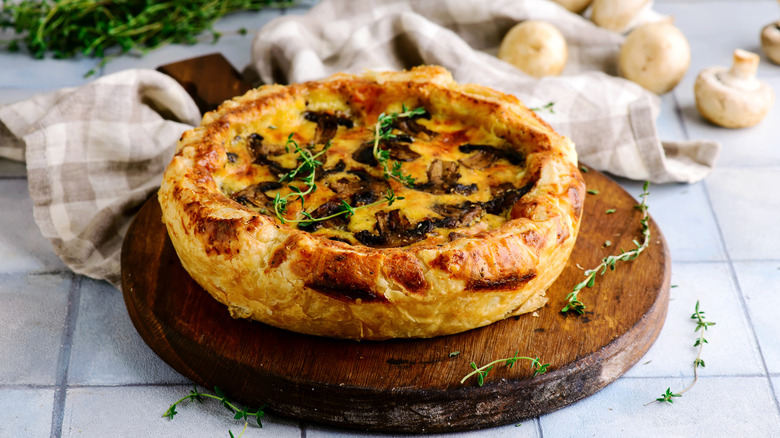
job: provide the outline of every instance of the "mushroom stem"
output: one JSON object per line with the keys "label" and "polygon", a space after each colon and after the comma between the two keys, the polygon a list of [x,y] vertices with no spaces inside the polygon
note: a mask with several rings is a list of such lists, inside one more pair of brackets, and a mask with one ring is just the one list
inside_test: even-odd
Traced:
{"label": "mushroom stem", "polygon": [[732,75],[741,78],[751,78],[755,77],[760,59],[758,55],[741,49],[736,49],[733,55],[733,63],[730,71]]}
{"label": "mushroom stem", "polygon": [[759,55],[740,49],[736,49],[733,55],[733,62],[728,74],[724,74],[718,75],[718,79],[730,86],[738,89],[747,90],[756,90],[762,86],[755,78],[760,59]]}

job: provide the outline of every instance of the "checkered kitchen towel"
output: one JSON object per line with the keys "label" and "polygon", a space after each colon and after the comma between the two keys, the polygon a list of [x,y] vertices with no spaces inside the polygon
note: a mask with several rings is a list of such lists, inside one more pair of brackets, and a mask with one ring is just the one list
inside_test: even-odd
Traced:
{"label": "checkered kitchen towel", "polygon": [[[714,142],[700,141],[661,143],[655,125],[660,99],[632,83],[615,77],[617,51],[624,37],[597,27],[547,0],[495,0],[487,3],[468,0],[325,0],[302,16],[284,16],[262,27],[253,44],[253,62],[264,82],[290,83],[323,77],[337,71],[356,72],[406,68],[421,64],[438,64],[450,69],[457,81],[480,83],[516,95],[531,108],[554,102],[554,113],[540,113],[556,130],[574,139],[583,164],[627,178],[657,182],[694,182],[703,178],[714,165],[720,146]],[[132,216],[160,183],[162,171],[172,155],[174,144],[184,130],[199,122],[198,109],[183,89],[166,75],[148,70],[131,70],[104,77],[78,88],[64,90],[0,107],[0,157],[27,161],[29,187],[36,222],[63,261],[77,273],[109,281],[119,287],[121,243]],[[570,46],[569,62],[561,77],[534,80],[493,56],[505,32],[514,24],[527,18],[549,21],[561,30]]]}
{"label": "checkered kitchen towel", "polygon": [[0,107],[0,156],[26,161],[29,190],[34,206],[34,218],[44,236],[50,240],[56,254],[75,272],[95,278],[108,280],[118,288],[120,281],[120,257],[122,241],[133,215],[160,184],[163,170],[172,157],[175,143],[183,132],[200,121],[199,109],[181,86],[168,76],[150,70],[129,70],[101,78],[79,88],[61,90],[16,103]]}

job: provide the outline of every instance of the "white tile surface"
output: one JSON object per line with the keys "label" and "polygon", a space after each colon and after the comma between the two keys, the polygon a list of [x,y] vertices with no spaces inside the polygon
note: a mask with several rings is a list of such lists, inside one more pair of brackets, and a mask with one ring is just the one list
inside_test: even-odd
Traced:
{"label": "white tile surface", "polygon": [[[705,339],[709,342],[703,346],[701,358],[706,366],[698,370],[701,376],[765,375],[762,359],[757,351],[753,333],[745,316],[731,272],[726,263],[678,263],[673,266],[671,283],[677,285],[670,290],[670,305],[663,329],[658,339],[642,359],[626,373],[626,377],[654,377],[659,376],[688,377],[693,375],[693,361],[697,358],[698,348],[693,345],[700,334],[695,332],[696,322],[691,317],[695,310],[696,300],[700,302],[700,311],[704,311],[705,320],[717,323],[706,330]],[[735,366],[734,357],[739,357],[739,366]]]}
{"label": "white tile surface", "polygon": [[[669,247],[672,261],[726,261],[726,253],[714,215],[710,206],[704,182],[693,184],[656,184],[650,186],[647,201],[650,215],[660,228]],[[620,179],[619,183],[637,200],[642,192],[643,183]]]}
{"label": "white tile surface", "polygon": [[30,98],[36,95],[48,92],[57,89],[55,88],[37,88],[39,87],[29,88],[5,87],[0,87],[0,104],[6,104]]}
{"label": "white tile surface", "polygon": [[121,292],[107,283],[84,279],[82,283],[79,310],[79,316],[74,336],[68,376],[69,384],[76,385],[128,384],[189,383],[186,379],[160,359],[144,342],[133,326],[127,313]]}
{"label": "white tile surface", "polygon": [[[227,437],[230,430],[237,437],[245,426],[242,420],[234,420],[232,415],[215,400],[206,399],[203,404],[186,402],[177,407],[178,414],[171,420],[162,416],[173,402],[189,393],[191,386],[156,386],[132,387],[88,387],[69,389],[67,396],[67,404],[64,412],[62,437],[101,438],[108,436],[123,437]],[[278,417],[266,416],[261,430],[256,424],[249,424],[243,437],[266,436],[277,438],[297,438],[301,436],[299,424]]]}
{"label": "white tile surface", "polygon": [[754,169],[739,168],[735,169],[723,168],[714,170],[705,182],[728,251],[733,261],[772,259],[780,259],[780,230],[777,213],[780,209],[780,192],[776,189],[780,168],[779,166]]}
{"label": "white tile surface", "polygon": [[65,322],[69,288],[71,283],[70,275],[48,275],[0,274],[0,385],[14,384],[51,385],[56,383],[58,360]]}
{"label": "white tile surface", "polygon": [[[594,395],[581,401],[570,407],[541,417],[541,425],[544,436],[557,437],[686,437],[780,437],[780,418],[773,404],[773,397],[768,379],[764,377],[729,377],[725,378],[702,378],[680,398],[674,398],[674,404],[654,402],[669,386],[676,393],[689,384],[688,379],[672,378],[642,379],[621,379]],[[725,399],[723,394],[738,394],[744,396]]]}
{"label": "white tile surface", "polygon": [[2,51],[3,58],[0,67],[0,88],[11,87],[28,88],[19,84],[22,80],[27,84],[39,84],[52,89],[82,85],[93,79],[84,77],[86,73],[95,67],[97,61],[86,58],[71,60],[54,59],[50,57],[43,59],[35,59],[22,52],[13,54]]}
{"label": "white tile surface", "polygon": [[775,398],[776,403],[780,398],[780,375],[777,375],[772,377],[772,385],[774,390]]}
{"label": "white tile surface", "polygon": [[774,306],[769,304],[777,300],[780,281],[780,259],[772,262],[754,262],[734,263],[737,276],[758,341],[763,356],[770,374],[780,374],[780,319]]}
{"label": "white tile surface", "polygon": [[0,388],[0,433],[0,437],[42,437],[49,436],[51,428],[51,415],[54,393],[53,389],[27,388]]}
{"label": "white tile surface", "polygon": [[0,205],[5,206],[0,217],[0,273],[15,272],[27,272],[61,270],[65,269],[65,265],[53,252],[51,245],[42,235],[33,218],[33,205],[28,192],[27,181],[23,179],[0,179]]}

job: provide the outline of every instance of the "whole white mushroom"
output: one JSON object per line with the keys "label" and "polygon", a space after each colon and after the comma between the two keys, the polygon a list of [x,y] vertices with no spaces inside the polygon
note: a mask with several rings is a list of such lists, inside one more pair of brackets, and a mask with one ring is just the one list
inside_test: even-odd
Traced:
{"label": "whole white mushroom", "polygon": [[645,8],[649,8],[652,4],[651,0],[593,0],[592,4],[591,19],[595,25],[617,32],[622,33],[629,28],[640,13]]}
{"label": "whole white mushroom", "polygon": [[682,32],[671,23],[666,21],[643,24],[629,33],[620,49],[618,64],[621,75],[626,78],[659,95],[669,92],[680,82],[689,68],[691,55],[690,47],[686,38]]}
{"label": "whole white mushroom", "polygon": [[741,49],[736,49],[733,56],[733,63],[730,69],[723,67],[712,67],[702,70],[693,86],[698,110],[704,118],[718,125],[729,128],[741,128],[754,126],[764,119],[774,103],[774,92],[768,84],[756,78],[755,76],[760,59],[758,55]]}
{"label": "whole white mushroom", "polygon": [[780,64],[780,21],[765,26],[762,30],[761,35],[761,46],[763,51],[770,60],[776,64]]}
{"label": "whole white mushroom", "polygon": [[568,58],[568,47],[564,37],[556,27],[546,22],[534,20],[527,20],[512,27],[502,40],[498,54],[499,58],[513,65],[524,72],[536,78],[559,75],[565,66]]}

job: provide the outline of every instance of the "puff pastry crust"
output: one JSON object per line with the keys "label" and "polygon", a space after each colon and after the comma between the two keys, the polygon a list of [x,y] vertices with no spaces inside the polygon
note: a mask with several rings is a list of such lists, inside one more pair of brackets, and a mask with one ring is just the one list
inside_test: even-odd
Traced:
{"label": "puff pastry crust", "polygon": [[[566,265],[579,229],[585,192],[573,143],[557,133],[516,98],[479,85],[456,83],[444,68],[425,66],[399,72],[369,72],[362,75],[337,74],[324,80],[286,86],[261,86],[205,115],[200,126],[184,133],[158,191],[165,226],[185,270],[236,318],[248,318],[301,333],[342,338],[374,340],[438,336],[465,331],[538,309],[546,302],[545,293]],[[395,117],[381,141],[377,141],[377,123],[389,114]],[[382,163],[415,180],[402,182],[385,175]],[[305,154],[318,160],[315,167],[301,167]],[[375,145],[386,153],[387,161],[377,159]],[[384,199],[391,193],[394,197],[392,206]],[[400,115],[416,108],[414,115]]]}

